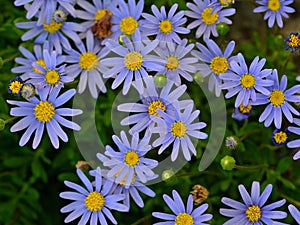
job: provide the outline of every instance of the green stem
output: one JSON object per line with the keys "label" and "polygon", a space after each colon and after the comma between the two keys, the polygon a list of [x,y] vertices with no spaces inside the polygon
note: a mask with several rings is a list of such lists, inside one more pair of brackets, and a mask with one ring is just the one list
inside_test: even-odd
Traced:
{"label": "green stem", "polygon": [[19,54],[16,54],[8,58],[4,59],[3,58],[3,62],[2,60],[3,64],[10,61],[15,59]]}
{"label": "green stem", "polygon": [[130,225],[136,225],[141,224],[141,223],[146,221],[150,219],[151,217],[152,216],[148,215],[144,217],[143,217]]}
{"label": "green stem", "polygon": [[5,125],[13,121],[19,117],[15,116],[13,117],[12,117],[4,121],[4,123]]}
{"label": "green stem", "polygon": [[250,171],[255,170],[259,170],[264,168],[268,168],[268,165],[267,164],[263,164],[261,165],[260,165],[252,167],[244,166],[234,165],[234,168],[240,170],[246,170]]}
{"label": "green stem", "polygon": [[292,198],[282,193],[278,192],[279,196],[280,196],[284,198],[293,204],[298,207],[300,207],[300,202],[295,200]]}
{"label": "green stem", "polygon": [[176,178],[180,177],[184,177],[188,176],[188,177],[192,176],[196,176],[206,174],[210,175],[219,176],[221,177],[221,174],[219,173],[208,171],[202,171],[200,172],[192,172],[188,173],[180,174],[175,175]]}
{"label": "green stem", "polygon": [[240,143],[241,142],[245,139],[251,134],[260,132],[261,130],[260,129],[256,129],[256,130],[251,131],[246,134],[239,139]]}

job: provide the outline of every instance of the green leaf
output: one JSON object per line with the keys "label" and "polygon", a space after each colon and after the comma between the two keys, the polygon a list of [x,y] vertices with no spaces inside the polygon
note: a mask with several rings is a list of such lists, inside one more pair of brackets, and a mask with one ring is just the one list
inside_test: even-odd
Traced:
{"label": "green leaf", "polygon": [[275,170],[281,174],[285,172],[289,169],[293,162],[293,160],[289,157],[285,157],[281,159],[278,164],[276,168],[277,169]]}
{"label": "green leaf", "polygon": [[28,165],[29,161],[30,161],[31,157],[27,157],[21,156],[23,157],[14,157],[6,158],[3,163],[6,167],[11,168],[16,168]]}
{"label": "green leaf", "polygon": [[286,187],[292,190],[296,190],[296,186],[290,181],[282,177],[278,177],[278,180]]}

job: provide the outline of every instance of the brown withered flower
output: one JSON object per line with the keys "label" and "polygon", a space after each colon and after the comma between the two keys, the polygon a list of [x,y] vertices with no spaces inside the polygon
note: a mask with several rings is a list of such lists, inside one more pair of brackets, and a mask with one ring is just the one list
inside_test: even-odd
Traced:
{"label": "brown withered flower", "polygon": [[95,24],[93,25],[91,29],[94,35],[95,36],[96,36],[101,40],[102,40],[107,37],[111,36],[112,32],[111,29],[112,25],[110,21],[112,14],[109,10],[106,9],[104,10],[103,11],[104,14],[100,19],[96,20]]}
{"label": "brown withered flower", "polygon": [[205,201],[207,198],[209,194],[208,190],[204,187],[198,184],[197,184],[195,185],[194,185],[191,192],[190,191],[191,195],[192,193],[193,199],[196,205],[198,205]]}
{"label": "brown withered flower", "polygon": [[76,165],[76,168],[81,170],[84,171],[88,171],[90,167],[89,163],[85,161],[78,161]]}

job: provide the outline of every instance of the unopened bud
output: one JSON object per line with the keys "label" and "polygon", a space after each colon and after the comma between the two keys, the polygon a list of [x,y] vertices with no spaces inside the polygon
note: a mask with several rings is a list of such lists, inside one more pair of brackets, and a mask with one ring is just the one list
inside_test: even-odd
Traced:
{"label": "unopened bud", "polygon": [[234,167],[236,162],[234,158],[233,157],[226,155],[228,156],[223,157],[221,160],[221,167],[222,165],[223,170],[232,170]]}
{"label": "unopened bud", "polygon": [[230,28],[228,24],[223,22],[222,22],[218,24],[217,23],[216,29],[218,33],[222,36],[224,36],[229,32]]}
{"label": "unopened bud", "polygon": [[154,81],[155,85],[160,88],[164,87],[167,83],[167,80],[166,75],[162,74],[159,74],[155,76]]}

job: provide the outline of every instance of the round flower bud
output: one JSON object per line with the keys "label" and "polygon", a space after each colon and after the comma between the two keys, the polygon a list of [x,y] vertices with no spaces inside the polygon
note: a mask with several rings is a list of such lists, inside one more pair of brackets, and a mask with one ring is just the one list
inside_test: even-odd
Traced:
{"label": "round flower bud", "polygon": [[229,25],[223,22],[222,22],[218,24],[217,23],[216,29],[218,33],[222,36],[224,36],[228,33],[230,29]]}
{"label": "round flower bud", "polygon": [[53,20],[57,23],[62,23],[66,21],[67,17],[66,13],[62,10],[56,10],[53,14]]}
{"label": "round flower bud", "polygon": [[232,170],[235,166],[236,161],[235,160],[233,157],[226,155],[228,156],[223,157],[221,160],[221,165],[224,171],[225,170]]}
{"label": "round flower bud", "polygon": [[155,85],[160,88],[164,87],[167,83],[167,79],[165,75],[163,74],[159,74],[155,76],[154,81]]}

